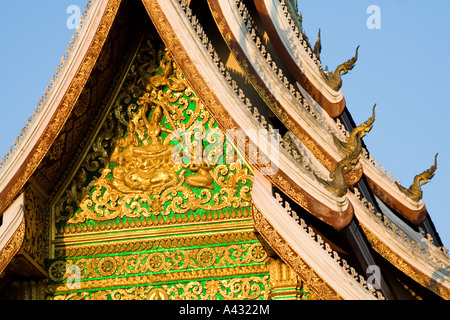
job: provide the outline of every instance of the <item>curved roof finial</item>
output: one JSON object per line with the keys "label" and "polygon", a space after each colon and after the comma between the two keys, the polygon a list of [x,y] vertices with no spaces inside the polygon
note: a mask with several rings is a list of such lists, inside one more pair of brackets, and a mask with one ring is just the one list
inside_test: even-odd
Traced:
{"label": "curved roof finial", "polygon": [[409,188],[407,189],[398,184],[397,185],[401,191],[413,200],[417,202],[421,200],[423,196],[423,192],[421,187],[427,183],[433,178],[435,173],[437,169],[437,162],[438,152],[435,156],[434,164],[430,168],[419,174],[415,176],[413,182]]}
{"label": "curved roof finial", "polygon": [[358,59],[358,51],[360,46],[357,46],[355,56],[344,63],[338,66],[334,72],[331,72],[327,74],[324,72],[322,73],[326,82],[333,90],[338,91],[339,91],[342,86],[342,81],[341,76],[348,73],[348,71],[353,69]]}

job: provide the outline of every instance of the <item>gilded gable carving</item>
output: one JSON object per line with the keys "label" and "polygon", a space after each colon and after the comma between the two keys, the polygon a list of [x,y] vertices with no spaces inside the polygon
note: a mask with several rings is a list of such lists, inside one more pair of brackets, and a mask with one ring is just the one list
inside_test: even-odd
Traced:
{"label": "gilded gable carving", "polygon": [[[225,163],[224,153],[234,149],[204,106],[191,89],[167,50],[151,36],[144,38],[120,90],[87,149],[75,172],[53,204],[55,234],[52,240],[53,258],[47,260],[51,299],[268,299],[270,291],[267,254],[253,233],[251,218],[251,191],[253,180],[253,174],[240,156],[232,163]],[[79,293],[74,292],[71,283],[76,275]],[[117,289],[119,285],[130,289]]]}

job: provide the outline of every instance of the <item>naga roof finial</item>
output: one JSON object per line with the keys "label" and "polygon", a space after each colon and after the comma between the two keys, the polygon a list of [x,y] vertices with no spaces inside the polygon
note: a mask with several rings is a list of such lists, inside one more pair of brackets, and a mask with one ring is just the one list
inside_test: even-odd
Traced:
{"label": "naga roof finial", "polygon": [[368,120],[352,130],[351,135],[346,139],[346,143],[341,141],[335,137],[335,142],[341,146],[344,153],[345,153],[345,157],[338,162],[334,172],[329,173],[331,181],[326,181],[316,176],[321,183],[325,186],[325,188],[338,197],[344,196],[347,192],[348,186],[345,175],[354,169],[354,168],[358,163],[362,149],[362,137],[372,129],[375,119],[375,113],[376,103],[373,108],[372,116]]}
{"label": "naga roof finial", "polygon": [[349,136],[346,138],[345,142],[340,141],[338,138],[334,137],[336,143],[341,146],[343,151],[347,157],[354,159],[353,163],[356,163],[362,150],[362,139],[372,128],[375,121],[375,111],[377,104],[373,106],[372,116],[366,121],[357,127],[353,129]]}
{"label": "naga roof finial", "polygon": [[354,129],[351,134],[346,140],[348,141],[351,140],[352,135],[355,136],[355,135],[359,135],[361,138],[365,136],[365,134],[371,130],[373,126],[375,119],[375,110],[377,105],[376,103],[373,107],[372,114],[370,118],[359,126],[355,128]]}
{"label": "naga roof finial", "polygon": [[430,168],[419,174],[415,176],[412,185],[407,189],[403,187],[397,183],[397,185],[401,191],[413,200],[417,202],[421,200],[423,196],[423,192],[421,189],[421,187],[434,177],[435,172],[437,169],[437,158],[438,154],[436,154],[434,164]]}
{"label": "naga roof finial", "polygon": [[324,78],[327,83],[333,90],[338,91],[339,91],[342,86],[342,80],[341,76],[348,73],[348,71],[353,69],[358,59],[358,55],[359,45],[356,49],[356,53],[354,57],[342,64],[338,66],[334,72],[331,72],[327,74],[324,72],[322,72]]}
{"label": "naga roof finial", "polygon": [[334,195],[338,197],[343,197],[347,193],[348,187],[345,177],[346,174],[350,172],[353,168],[353,160],[348,157],[344,157],[341,161],[338,162],[336,167],[334,171],[330,172],[329,176],[330,180],[326,180],[320,177],[314,172],[313,172],[317,180],[330,192]]}
{"label": "naga roof finial", "polygon": [[317,59],[321,60],[320,59],[320,54],[322,49],[321,40],[321,32],[320,27],[318,33],[318,38],[315,44],[313,49],[313,53],[316,55]]}

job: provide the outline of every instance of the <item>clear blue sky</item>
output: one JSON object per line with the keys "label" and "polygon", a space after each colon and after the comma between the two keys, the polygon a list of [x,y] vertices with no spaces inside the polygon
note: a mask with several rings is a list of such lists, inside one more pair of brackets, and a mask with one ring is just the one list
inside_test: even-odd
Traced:
{"label": "clear blue sky", "polygon": [[[450,212],[447,202],[450,198],[450,142],[447,129],[450,125],[450,110],[448,93],[450,86],[450,19],[450,1],[438,0],[425,1],[413,0],[319,0],[299,0],[303,18],[303,25],[312,43],[316,40],[318,29],[322,29],[322,63],[331,70],[354,55],[356,46],[360,44],[359,59],[355,68],[344,78],[343,90],[349,109],[357,124],[367,120],[374,104],[378,103],[376,121],[373,130],[365,137],[365,141],[374,157],[406,187],[410,185],[414,176],[432,165],[435,153],[439,152],[438,167],[435,178],[423,187],[426,206],[446,247],[450,248]],[[0,150],[1,158],[13,142],[43,94],[67,46],[74,31],[67,28],[66,22],[70,15],[66,11],[70,5],[78,5],[83,8],[87,0],[21,0],[2,3],[3,16],[0,20]],[[365,24],[369,16],[366,11],[370,5],[378,5],[381,10],[381,29],[369,30]]]}

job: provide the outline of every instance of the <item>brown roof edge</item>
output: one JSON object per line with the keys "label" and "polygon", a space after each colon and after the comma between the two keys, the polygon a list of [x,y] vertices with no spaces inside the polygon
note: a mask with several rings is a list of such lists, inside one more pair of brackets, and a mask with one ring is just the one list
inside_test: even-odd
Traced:
{"label": "brown roof edge", "polygon": [[297,82],[301,85],[316,102],[321,105],[324,110],[333,118],[339,116],[344,110],[346,105],[345,98],[337,103],[329,101],[311,81],[300,69],[297,64],[293,59],[288,50],[283,43],[269,15],[267,7],[265,5],[264,1],[254,0],[254,3],[260,17],[262,23],[278,55]]}

